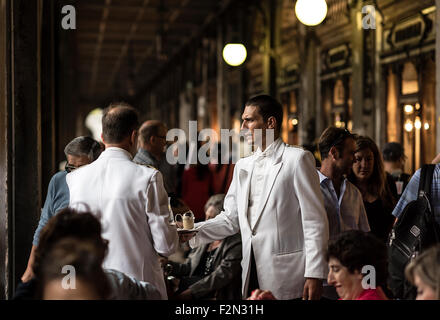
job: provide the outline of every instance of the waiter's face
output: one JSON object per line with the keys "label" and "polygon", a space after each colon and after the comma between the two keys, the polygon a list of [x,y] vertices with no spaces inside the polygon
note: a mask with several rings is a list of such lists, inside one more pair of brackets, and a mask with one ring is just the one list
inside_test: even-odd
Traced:
{"label": "waiter's face", "polygon": [[264,138],[265,130],[269,127],[259,112],[259,108],[254,106],[246,106],[242,116],[243,123],[242,124],[241,129],[244,134],[246,139],[249,144],[253,144],[255,141],[255,134],[254,129],[262,129],[262,133]]}

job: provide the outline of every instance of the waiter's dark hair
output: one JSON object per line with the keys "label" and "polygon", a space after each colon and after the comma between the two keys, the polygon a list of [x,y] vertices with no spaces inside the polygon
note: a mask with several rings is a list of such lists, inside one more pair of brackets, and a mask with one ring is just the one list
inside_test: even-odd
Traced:
{"label": "waiter's dark hair", "polygon": [[267,121],[270,117],[274,117],[276,121],[276,128],[279,132],[281,129],[283,117],[283,110],[281,104],[274,98],[268,95],[259,95],[249,99],[244,106],[246,107],[250,106],[257,107],[260,114],[263,118],[264,121]]}
{"label": "waiter's dark hair", "polygon": [[107,143],[119,143],[132,134],[133,131],[138,129],[139,127],[138,113],[137,110],[128,104],[123,102],[116,103],[112,103],[104,110],[102,120],[102,126],[103,140]]}

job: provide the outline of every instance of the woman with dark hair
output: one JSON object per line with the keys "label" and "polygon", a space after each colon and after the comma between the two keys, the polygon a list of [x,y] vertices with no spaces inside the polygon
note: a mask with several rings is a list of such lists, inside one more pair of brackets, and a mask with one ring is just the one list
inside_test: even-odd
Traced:
{"label": "woman with dark hair", "polygon": [[[149,283],[137,280],[119,271],[110,269],[103,269],[102,265],[108,250],[108,241],[101,237],[102,230],[100,222],[93,214],[86,212],[78,212],[67,207],[51,219],[42,230],[39,244],[35,251],[35,261],[33,267],[34,278],[25,283],[20,283],[13,298],[18,300],[41,299],[109,299],[113,300],[120,299],[132,299],[136,300],[155,299],[160,299],[160,295],[157,289]],[[65,278],[65,286],[74,285],[70,282],[74,277],[76,290],[64,290],[63,283]],[[75,271],[75,275],[68,276]]]}
{"label": "woman with dark hair", "polygon": [[388,300],[383,291],[381,286],[385,286],[387,277],[387,252],[385,244],[378,239],[374,235],[357,230],[352,230],[340,234],[336,240],[330,242],[326,256],[329,266],[328,283],[334,286],[341,300]]}
{"label": "woman with dark hair", "polygon": [[109,298],[111,289],[109,282],[101,266],[105,255],[105,249],[96,245],[90,241],[86,241],[75,238],[64,238],[48,250],[36,271],[36,276],[39,280],[38,295],[42,300],[103,300]]}
{"label": "woman with dark hair", "polygon": [[391,214],[396,202],[397,194],[395,185],[393,179],[385,172],[382,157],[377,146],[373,140],[367,137],[359,136],[356,140],[356,146],[355,161],[353,165],[352,170],[348,177],[349,181],[353,183],[361,192],[363,199],[371,231],[374,234],[380,239],[385,242],[391,229],[395,219]]}

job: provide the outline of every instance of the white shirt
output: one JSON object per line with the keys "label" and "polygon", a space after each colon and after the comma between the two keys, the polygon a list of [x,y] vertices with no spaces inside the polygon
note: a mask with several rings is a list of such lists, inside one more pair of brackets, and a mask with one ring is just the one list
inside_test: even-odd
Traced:
{"label": "white shirt", "polygon": [[361,193],[354,185],[345,178],[342,182],[339,197],[339,199],[333,185],[332,180],[327,177],[318,170],[318,174],[320,179],[320,186],[324,201],[324,206],[326,210],[329,223],[329,239],[333,240],[342,232],[350,230],[361,230],[366,232],[370,231],[370,229]]}
{"label": "white shirt", "polygon": [[271,157],[278,144],[282,142],[281,138],[279,138],[273,142],[263,151],[259,147],[255,152],[256,158],[252,174],[249,194],[248,213],[248,219],[252,227],[255,224],[258,217],[260,202],[260,200],[263,188],[267,181],[266,180],[268,164],[272,161]]}

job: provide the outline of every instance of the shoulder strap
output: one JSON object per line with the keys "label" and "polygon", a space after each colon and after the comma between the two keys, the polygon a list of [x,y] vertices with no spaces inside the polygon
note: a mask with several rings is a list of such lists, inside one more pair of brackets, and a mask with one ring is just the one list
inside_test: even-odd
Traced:
{"label": "shoulder strap", "polygon": [[435,165],[433,164],[426,164],[422,166],[421,171],[418,194],[420,195],[421,192],[423,192],[427,195],[428,199],[430,199],[432,182],[434,169],[435,169]]}

